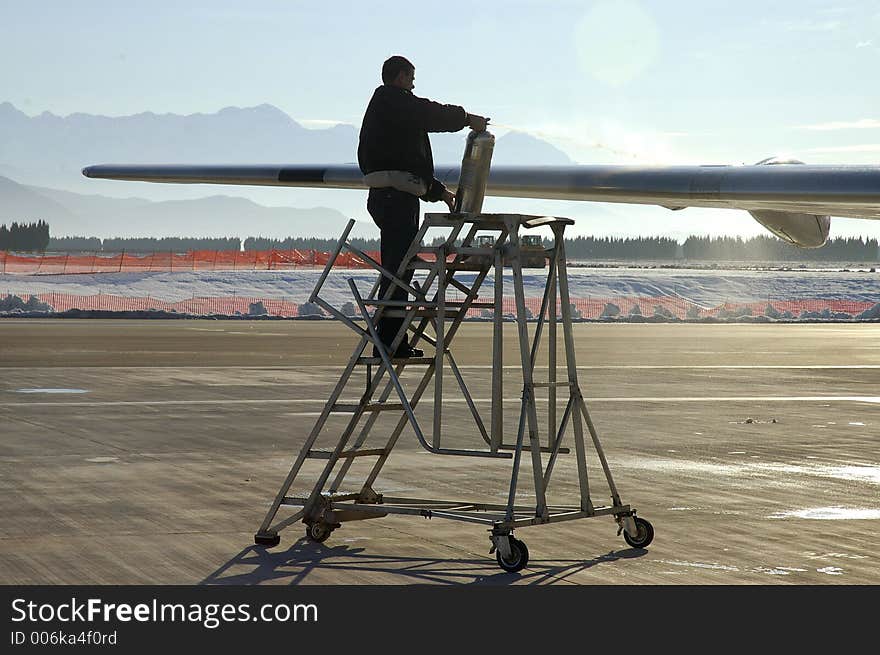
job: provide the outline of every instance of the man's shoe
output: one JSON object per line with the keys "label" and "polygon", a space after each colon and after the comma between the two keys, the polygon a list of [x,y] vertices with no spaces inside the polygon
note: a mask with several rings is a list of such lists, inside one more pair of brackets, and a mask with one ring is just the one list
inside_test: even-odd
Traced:
{"label": "man's shoe", "polygon": [[[391,359],[419,358],[424,356],[424,352],[420,349],[408,346],[399,347]],[[374,346],[373,351],[373,358],[380,358],[378,351]]]}
{"label": "man's shoe", "polygon": [[407,346],[408,347],[403,348],[399,348],[395,354],[395,358],[420,358],[424,356],[424,352],[420,349]]}

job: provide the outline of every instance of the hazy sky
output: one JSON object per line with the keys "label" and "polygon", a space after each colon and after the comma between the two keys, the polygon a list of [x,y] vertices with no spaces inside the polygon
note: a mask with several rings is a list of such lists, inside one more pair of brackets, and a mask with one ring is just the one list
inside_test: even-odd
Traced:
{"label": "hazy sky", "polygon": [[[366,103],[379,80],[380,63],[390,54],[404,54],[416,64],[416,94],[465,106],[469,111],[491,116],[496,136],[515,128],[546,139],[582,163],[752,163],[772,155],[787,154],[811,163],[880,163],[880,0],[822,1],[685,0],[505,1],[420,3],[406,2],[195,1],[182,3],[159,0],[0,2],[0,96],[28,114],[83,112],[105,114],[214,112],[224,107],[271,103],[311,128],[342,121],[358,126]],[[673,215],[659,208],[633,208],[626,218],[646,222],[645,233],[658,233],[656,220],[686,229],[709,221],[718,229],[748,234],[760,232],[737,212],[690,210]],[[838,218],[831,233],[880,234],[875,224]],[[491,212],[516,201],[492,201]]]}

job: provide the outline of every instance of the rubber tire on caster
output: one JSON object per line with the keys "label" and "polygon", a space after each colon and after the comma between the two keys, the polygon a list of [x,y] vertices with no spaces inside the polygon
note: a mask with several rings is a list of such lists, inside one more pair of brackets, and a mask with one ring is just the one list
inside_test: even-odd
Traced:
{"label": "rubber tire on caster", "polygon": [[306,525],[306,538],[310,541],[318,543],[322,543],[329,537],[333,530],[331,526],[323,522],[315,522]]}
{"label": "rubber tire on caster", "polygon": [[654,530],[651,524],[645,519],[638,517],[633,517],[638,531],[636,536],[634,537],[624,530],[623,534],[626,542],[633,548],[646,548],[652,541],[654,537]]}
{"label": "rubber tire on caster", "polygon": [[529,552],[524,542],[520,540],[510,537],[509,541],[511,550],[510,560],[503,560],[500,549],[496,551],[496,558],[497,562],[502,569],[511,573],[520,571],[527,565],[529,558]]}

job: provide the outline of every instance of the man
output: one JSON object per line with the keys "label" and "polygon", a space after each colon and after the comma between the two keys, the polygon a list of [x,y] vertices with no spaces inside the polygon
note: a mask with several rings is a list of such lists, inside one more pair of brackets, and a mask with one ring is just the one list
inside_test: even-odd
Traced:
{"label": "man", "polygon": [[[403,56],[392,56],[384,62],[382,69],[382,85],[376,89],[365,112],[361,130],[358,151],[359,166],[369,189],[367,209],[381,232],[381,254],[382,266],[395,274],[418,230],[420,212],[419,199],[431,202],[444,201],[452,212],[455,197],[435,176],[428,132],[456,132],[468,126],[477,131],[485,131],[488,119],[468,113],[460,106],[442,104],[413,95],[415,66]],[[377,327],[381,341],[388,349],[402,324],[403,318],[381,318]],[[393,357],[402,358],[422,356],[422,351],[411,347],[405,335]],[[396,285],[391,299],[405,301],[409,295]],[[390,283],[389,279],[383,276],[378,297],[383,297]],[[413,274],[412,269],[401,276],[408,284]],[[378,356],[375,347],[373,355]]]}

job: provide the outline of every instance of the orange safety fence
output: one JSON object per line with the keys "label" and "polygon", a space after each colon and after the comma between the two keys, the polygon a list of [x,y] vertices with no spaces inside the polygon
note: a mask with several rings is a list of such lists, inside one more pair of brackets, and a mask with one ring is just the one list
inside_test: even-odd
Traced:
{"label": "orange safety fence", "polygon": [[[255,298],[236,296],[210,297],[195,297],[178,301],[168,301],[147,297],[129,297],[107,294],[99,294],[87,296],[54,292],[35,295],[37,300],[51,307],[54,312],[62,312],[74,309],[82,310],[122,312],[155,311],[193,315],[255,315],[255,313],[286,317],[298,317],[299,303],[281,299]],[[260,310],[260,302],[264,311]]]}
{"label": "orange safety fence", "polygon": [[[805,313],[837,313],[855,316],[873,307],[874,302],[837,299],[767,300],[758,302],[728,303],[706,308],[678,297],[662,296],[658,297],[592,297],[571,299],[573,318],[597,319],[632,316],[637,305],[643,317],[659,315],[681,319],[692,318],[728,318],[746,315],[758,316],[767,314],[768,305],[781,315],[788,310],[795,319]],[[286,299],[236,296],[194,297],[178,301],[170,301],[147,297],[130,297],[107,294],[83,295],[51,292],[32,295],[36,300],[46,305],[54,312],[62,312],[73,309],[121,312],[158,311],[200,316],[216,315],[227,316],[241,315],[246,316],[264,315],[283,317],[297,317],[307,315],[324,315],[316,305],[306,305]],[[537,318],[541,305],[541,297],[529,297],[524,301],[531,318]],[[502,313],[512,319],[516,314],[516,303],[514,297],[505,297],[502,304]],[[493,310],[477,308],[467,311],[468,318],[490,318]],[[561,306],[557,305],[557,315],[561,315]],[[0,293],[0,304],[5,299]]]}
{"label": "orange safety fence", "polygon": [[[80,274],[123,272],[181,272],[188,271],[285,270],[299,268],[320,268],[325,267],[332,253],[309,249],[299,250],[233,251],[199,250],[184,253],[156,252],[146,254],[120,253],[38,254],[19,254],[0,250],[0,274],[47,275]],[[370,268],[367,262],[351,253],[340,253],[333,266],[343,268]],[[365,254],[380,262],[379,251],[371,251]]]}

